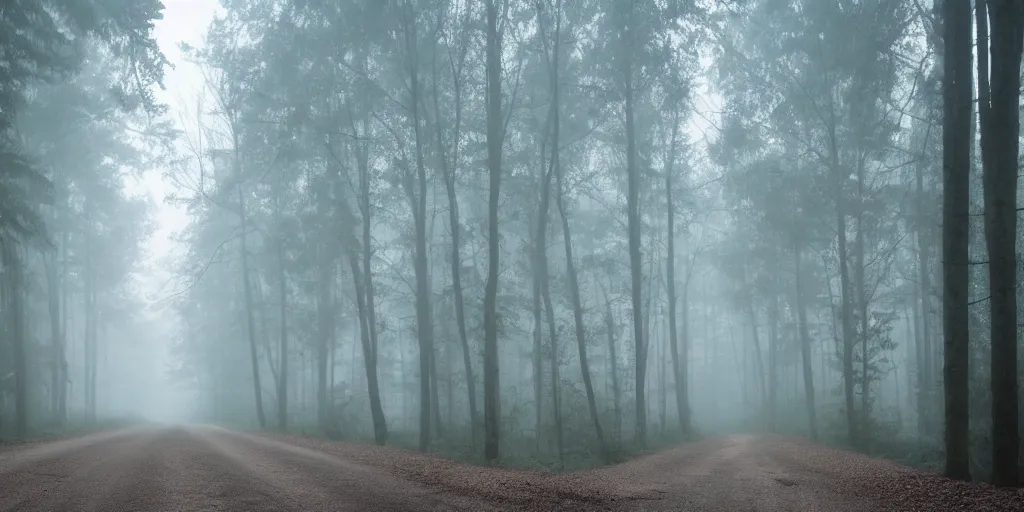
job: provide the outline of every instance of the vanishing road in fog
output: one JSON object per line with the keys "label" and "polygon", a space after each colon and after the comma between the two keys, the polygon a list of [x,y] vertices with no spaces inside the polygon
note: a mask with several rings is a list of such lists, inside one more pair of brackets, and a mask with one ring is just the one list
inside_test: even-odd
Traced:
{"label": "vanishing road in fog", "polygon": [[722,437],[673,449],[612,467],[561,475],[469,466],[398,449],[331,443],[292,437],[248,434],[211,427],[140,427],[0,450],[0,511],[244,511],[595,510],[824,511],[917,510],[1017,510],[1024,494],[954,483],[903,468],[892,463],[792,440],[750,436]]}

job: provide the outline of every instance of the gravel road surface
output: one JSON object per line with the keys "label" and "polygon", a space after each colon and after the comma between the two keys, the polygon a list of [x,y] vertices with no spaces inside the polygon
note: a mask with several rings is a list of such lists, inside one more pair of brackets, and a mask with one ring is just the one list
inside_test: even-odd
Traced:
{"label": "gravel road surface", "polygon": [[208,426],[162,427],[147,426],[100,433],[52,442],[31,444],[0,450],[0,510],[25,512],[214,511],[248,512],[285,511],[597,510],[750,512],[777,511],[1024,511],[1024,491],[997,490],[983,485],[954,483],[888,462],[791,439],[760,436],[728,436],[687,445],[612,467],[559,475],[470,466],[396,448],[325,442],[293,436],[243,433]]}

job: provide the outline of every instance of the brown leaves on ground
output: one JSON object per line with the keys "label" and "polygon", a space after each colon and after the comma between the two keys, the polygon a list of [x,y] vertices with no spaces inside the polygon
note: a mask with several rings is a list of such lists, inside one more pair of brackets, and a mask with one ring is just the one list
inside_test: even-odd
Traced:
{"label": "brown leaves on ground", "polygon": [[478,498],[501,509],[532,510],[619,510],[752,511],[954,511],[1003,512],[1024,511],[1024,489],[998,489],[986,484],[958,482],[922,472],[888,461],[795,439],[778,436],[726,436],[680,446],[614,466],[563,474],[516,470],[462,464],[438,456],[394,448],[322,441],[294,436],[275,437],[385,470],[400,477],[455,495]]}

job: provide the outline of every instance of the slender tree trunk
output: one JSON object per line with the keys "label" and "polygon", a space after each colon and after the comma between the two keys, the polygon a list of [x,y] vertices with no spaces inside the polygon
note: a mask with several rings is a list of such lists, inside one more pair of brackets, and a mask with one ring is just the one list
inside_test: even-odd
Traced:
{"label": "slender tree trunk", "polygon": [[[92,257],[93,246],[92,233],[87,231],[85,235],[85,259],[83,271],[84,287],[83,294],[85,319],[83,345],[84,380],[82,385],[85,402],[87,421],[95,422],[95,388],[93,384],[95,380],[94,376],[96,371],[95,362],[96,343],[95,334],[95,325],[97,320],[95,298],[95,281]],[[92,228],[91,215],[91,209],[87,199],[86,214],[88,229]]]}
{"label": "slender tree trunk", "polygon": [[[60,249],[61,253],[60,292],[61,308],[61,323],[60,327],[61,339],[63,346],[60,360],[61,370],[61,380],[59,384],[58,405],[60,425],[66,424],[67,418],[67,400],[69,392],[69,384],[70,378],[68,365],[67,346],[68,321],[69,313],[68,303],[70,293],[67,285],[68,275],[68,242],[69,234],[67,228],[62,228],[62,236]],[[65,209],[61,226],[67,226],[67,213]]]}
{"label": "slender tree trunk", "polygon": [[658,330],[661,334],[660,339],[658,344],[657,357],[659,400],[658,399],[660,431],[662,437],[667,437],[668,430],[667,423],[667,411],[668,407],[667,400],[667,359],[666,355],[667,335],[667,322],[665,318],[662,318],[664,330]]}
{"label": "slender tree trunk", "polygon": [[7,298],[9,330],[13,359],[14,381],[14,436],[19,439],[24,439],[28,433],[29,402],[28,395],[28,377],[29,361],[24,319],[24,307],[25,293],[23,281],[24,272],[22,259],[18,253],[18,248],[10,237],[0,237],[0,249],[3,253],[3,270],[6,277]]}
{"label": "slender tree trunk", "polygon": [[[547,242],[547,232],[549,220],[550,194],[550,186],[553,175],[548,169],[547,161],[548,155],[547,148],[548,138],[551,132],[552,110],[548,109],[541,141],[538,165],[539,172],[537,185],[538,201],[537,217],[534,221],[531,259],[532,271],[532,311],[534,323],[533,328],[533,358],[536,430],[537,434],[536,445],[540,453],[543,428],[543,340],[542,327],[543,300],[542,283],[548,279]],[[542,3],[537,2],[538,20],[542,15]],[[553,383],[553,400],[557,390]],[[557,415],[558,405],[554,403],[553,407]],[[555,339],[549,341],[554,347]]]}
{"label": "slender tree trunk", "polygon": [[811,440],[816,441],[818,437],[816,417],[814,388],[811,355],[811,341],[808,330],[806,307],[803,290],[802,275],[802,258],[801,243],[799,238],[794,237],[793,256],[794,260],[796,301],[800,338],[800,344],[803,372],[805,399],[805,404],[808,416],[808,427]]}
{"label": "slender tree trunk", "polygon": [[47,290],[47,300],[50,325],[51,342],[50,347],[51,366],[50,393],[50,406],[52,422],[56,425],[63,425],[62,416],[60,412],[60,389],[63,384],[63,374],[64,347],[60,325],[60,293],[56,265],[56,251],[42,254],[43,260]]}
{"label": "slender tree trunk", "polygon": [[570,225],[563,198],[565,193],[563,176],[559,158],[560,128],[558,74],[561,21],[561,0],[557,0],[556,7],[555,41],[552,62],[552,87],[553,133],[551,149],[551,165],[557,178],[556,202],[560,213],[571,301],[573,308],[577,345],[582,377],[587,397],[588,407],[594,426],[602,458],[607,461],[609,456],[600,419],[590,372],[586,346],[586,335],[578,277],[573,255]]}
{"label": "slender tree trunk", "polygon": [[[1019,486],[1019,436],[1017,354],[1016,268],[1016,201],[1019,166],[1019,115],[1021,58],[1024,41],[1024,2],[1006,0],[978,0],[978,65],[986,240],[989,258],[991,362],[993,483],[1002,486]],[[984,21],[987,7],[991,37],[989,41]]]}
{"label": "slender tree trunk", "polygon": [[[752,331],[752,339],[754,347],[755,368],[758,380],[758,390],[760,393],[760,399],[761,407],[764,408],[768,402],[767,395],[767,389],[765,385],[766,379],[765,372],[760,345],[759,333],[757,323],[757,314],[754,305],[754,300],[752,296],[748,296],[745,301],[746,308]],[[748,289],[745,271],[742,279],[743,289]]]}
{"label": "slender tree trunk", "polygon": [[639,205],[640,171],[638,167],[636,141],[633,63],[632,6],[629,13],[624,13],[625,19],[621,20],[620,35],[623,42],[623,78],[625,121],[625,134],[627,149],[627,199],[628,239],[630,266],[634,344],[636,365],[635,380],[635,399],[636,423],[635,441],[640,449],[646,445],[646,406],[645,395],[647,347],[643,334],[642,274],[641,239],[641,223]]}
{"label": "slender tree trunk", "polygon": [[363,352],[366,377],[376,444],[385,445],[388,435],[386,421],[381,403],[378,375],[377,351],[370,336],[370,331],[368,318],[366,294],[364,287],[365,282],[361,275],[358,263],[358,256],[353,249],[348,258],[356,294],[356,299],[359,316],[360,338]]}
{"label": "slender tree trunk", "polygon": [[684,436],[691,433],[691,421],[689,409],[687,383],[682,376],[684,371],[679,353],[676,310],[677,312],[677,292],[675,272],[676,263],[675,250],[675,207],[673,195],[674,191],[674,162],[676,154],[679,121],[678,113],[674,113],[672,133],[668,158],[665,170],[666,203],[667,215],[667,248],[666,276],[668,304],[669,347],[671,355],[677,412],[680,423],[680,428]]}
{"label": "slender tree trunk", "polygon": [[416,303],[417,335],[419,344],[420,398],[419,451],[426,451],[430,443],[431,421],[431,366],[433,346],[433,325],[431,315],[431,301],[427,239],[427,183],[423,149],[420,109],[422,105],[420,97],[418,42],[416,26],[417,22],[414,7],[407,0],[403,8],[405,46],[410,83],[411,113],[415,142],[416,160],[415,177],[406,172],[403,183],[413,214],[415,229],[415,247],[414,268],[416,279]]}
{"label": "slender tree trunk", "polygon": [[[451,234],[451,268],[455,315],[466,378],[471,430],[472,445],[476,447],[478,440],[478,430],[476,424],[479,417],[476,399],[475,377],[473,372],[465,318],[464,300],[461,276],[461,233],[458,197],[456,191],[456,169],[458,165],[458,147],[460,143],[461,123],[461,76],[453,76],[455,96],[455,123],[451,164],[449,166],[440,126],[436,129],[438,146],[449,207],[449,222]],[[441,114],[438,98],[438,94],[435,90],[434,99],[435,117],[440,124]],[[437,80],[435,76],[435,89]]]}
{"label": "slender tree trunk", "polygon": [[497,301],[500,247],[498,215],[499,211],[502,157],[502,130],[501,63],[502,43],[498,29],[498,8],[495,0],[486,0],[487,20],[486,66],[487,86],[487,142],[489,185],[488,218],[488,271],[485,291],[484,314],[485,345],[484,349],[485,441],[485,460],[495,461],[499,458],[500,410]]}
{"label": "slender tree trunk", "polygon": [[[915,410],[918,415],[918,443],[923,443],[928,434],[928,403],[927,388],[928,384],[926,378],[928,374],[926,367],[925,354],[926,347],[924,331],[926,331],[924,313],[922,309],[922,292],[923,284],[920,279],[919,271],[919,280],[911,289],[911,305],[913,324],[913,358],[915,391],[914,396]],[[922,252],[919,242],[918,253]],[[919,269],[921,264],[919,258]]]}
{"label": "slender tree trunk", "polygon": [[[543,388],[544,382],[542,362],[543,358],[542,337],[542,307],[540,271],[538,262],[541,257],[542,248],[537,246],[536,240],[532,249],[533,254],[532,291],[533,340],[533,350],[532,354],[535,416],[536,446],[538,453],[540,453],[543,428]],[[544,168],[542,161],[541,174],[546,175]]]}
{"label": "slender tree trunk", "polygon": [[564,460],[564,432],[561,413],[560,389],[561,385],[560,374],[560,347],[557,335],[553,303],[551,296],[547,268],[546,255],[543,260],[543,278],[541,282],[541,292],[544,303],[547,323],[548,327],[550,368],[552,400],[553,420],[555,430],[556,446],[560,463]]}
{"label": "slender tree trunk", "polygon": [[839,159],[839,149],[835,125],[834,121],[828,126],[830,147],[831,169],[833,176],[833,191],[835,204],[841,296],[842,354],[842,372],[848,440],[851,446],[860,447],[860,441],[855,404],[853,359],[855,331],[852,323],[853,303],[851,296],[851,281],[849,273],[847,242],[847,217],[844,184],[844,174],[841,170]]}
{"label": "slender tree trunk", "polygon": [[434,424],[435,437],[438,439],[444,439],[444,433],[441,418],[439,398],[439,388],[437,366],[438,351],[440,347],[437,347],[436,340],[431,354],[431,359],[430,363],[431,367],[431,391],[432,417]]}
{"label": "slender tree trunk", "polygon": [[[615,430],[616,436],[621,436],[622,424],[621,401],[621,391],[618,373],[618,367],[615,334],[616,328],[614,316],[612,310],[611,303],[606,290],[602,287],[606,309],[605,314],[605,319],[607,334],[609,361],[609,372],[611,377],[613,400],[613,409],[615,421]],[[676,371],[678,371],[678,364],[674,364]]]}
{"label": "slender tree trunk", "polygon": [[279,338],[278,401],[278,427],[282,432],[286,432],[288,428],[288,399],[289,357],[288,329],[287,318],[287,282],[286,265],[283,236],[286,229],[281,218],[280,194],[275,196],[275,221],[278,231],[274,241],[277,264],[278,282],[279,325],[280,329]]}
{"label": "slender tree trunk", "polygon": [[865,254],[864,193],[865,170],[863,157],[857,165],[857,209],[855,217],[857,225],[857,230],[854,242],[855,259],[857,264],[855,271],[857,305],[860,312],[859,320],[860,324],[861,360],[861,396],[860,427],[859,436],[862,442],[861,448],[868,450],[871,436],[870,421],[870,399],[869,346],[870,339],[869,326],[869,308],[867,296],[866,268],[867,262]]}
{"label": "slender tree trunk", "polygon": [[245,209],[244,193],[242,189],[240,172],[241,166],[239,160],[240,156],[236,138],[235,153],[235,161],[236,179],[239,179],[237,190],[240,212],[240,248],[242,267],[242,275],[247,334],[249,346],[254,395],[257,417],[260,428],[266,428],[266,420],[263,405],[256,337],[253,313],[253,302],[251,285],[249,275],[249,268],[247,244],[247,217]]}
{"label": "slender tree trunk", "polygon": [[[371,185],[371,178],[369,165],[370,135],[370,116],[364,112],[361,130],[353,123],[353,130],[357,132],[358,144],[355,152],[359,177],[359,194],[357,201],[361,216],[361,252],[356,250],[358,243],[353,237],[348,242],[350,251],[348,258],[356,294],[360,334],[375,441],[379,445],[385,445],[388,435],[387,424],[382,405],[378,369],[378,342],[375,300],[375,289],[372,268],[373,251]],[[359,68],[365,71],[367,66],[365,47],[360,54]],[[360,255],[362,259],[362,272],[359,267]]]}
{"label": "slender tree trunk", "polygon": [[768,331],[768,399],[766,424],[769,432],[775,432],[777,427],[778,391],[779,386],[778,363],[778,340],[779,308],[777,294],[768,300],[768,314],[769,320]]}
{"label": "slender tree trunk", "polygon": [[[316,306],[317,314],[316,376],[317,420],[320,427],[324,432],[334,428],[333,404],[329,398],[329,368],[328,364],[333,343],[333,310],[331,302],[332,262],[327,253],[327,248],[325,242],[321,241],[316,248],[318,273]],[[326,215],[325,210],[320,213]]]}

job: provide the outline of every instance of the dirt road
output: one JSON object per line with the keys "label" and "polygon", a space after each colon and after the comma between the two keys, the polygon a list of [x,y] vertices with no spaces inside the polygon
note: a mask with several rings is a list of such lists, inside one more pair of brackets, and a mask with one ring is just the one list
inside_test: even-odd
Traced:
{"label": "dirt road", "polygon": [[579,510],[784,511],[965,510],[1024,510],[1024,493],[997,491],[981,486],[956,484],[910,471],[894,464],[792,440],[749,436],[731,436],[688,445],[617,466],[561,475],[468,466],[404,450],[325,442],[289,436],[256,435],[209,427],[140,427],[0,450],[0,511],[73,511],[77,512],[154,511],[301,511]]}

